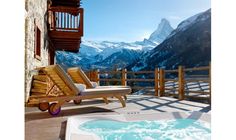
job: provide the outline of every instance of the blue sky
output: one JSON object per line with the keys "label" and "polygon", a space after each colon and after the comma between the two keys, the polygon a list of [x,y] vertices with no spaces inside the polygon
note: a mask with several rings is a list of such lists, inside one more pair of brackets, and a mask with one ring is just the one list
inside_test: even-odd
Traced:
{"label": "blue sky", "polygon": [[130,42],[134,41],[143,40],[143,38],[148,38],[151,33],[156,29],[161,19],[165,18],[170,21],[172,27],[176,28],[179,23],[185,19],[200,12],[202,12],[210,8],[211,4],[210,0],[82,0],[82,6],[85,12],[84,19],[85,17],[84,26],[84,35],[83,39],[87,40],[102,41],[123,41]]}

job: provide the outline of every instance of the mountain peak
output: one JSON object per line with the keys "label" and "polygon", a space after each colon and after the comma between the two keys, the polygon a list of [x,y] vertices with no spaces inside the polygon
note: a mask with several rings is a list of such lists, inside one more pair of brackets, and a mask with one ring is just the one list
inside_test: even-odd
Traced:
{"label": "mountain peak", "polygon": [[150,36],[148,40],[152,41],[153,42],[157,42],[158,44],[165,40],[168,35],[173,31],[173,29],[170,24],[168,20],[164,18],[162,18],[160,23],[159,23],[158,27]]}
{"label": "mountain peak", "polygon": [[161,24],[162,23],[170,24],[168,20],[166,18],[162,18],[161,20]]}

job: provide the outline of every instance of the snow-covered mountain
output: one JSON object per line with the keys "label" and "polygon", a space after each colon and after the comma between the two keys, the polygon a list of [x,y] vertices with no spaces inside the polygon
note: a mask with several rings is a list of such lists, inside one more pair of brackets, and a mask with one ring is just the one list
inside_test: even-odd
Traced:
{"label": "snow-covered mountain", "polygon": [[173,29],[170,25],[169,21],[165,20],[167,19],[162,19],[158,26],[158,28],[150,35],[149,39],[144,38],[144,40],[142,41],[138,41],[129,43],[125,42],[100,41],[89,41],[83,40],[80,48],[79,53],[73,54],[74,53],[64,52],[61,51],[56,53],[57,63],[63,65],[64,68],[75,66],[80,66],[85,69],[97,68],[104,69],[111,67],[111,65],[116,65],[120,67],[125,67],[135,62],[146,52],[151,50],[157,46],[160,43],[170,34]]}
{"label": "snow-covered mountain", "polygon": [[193,16],[187,19],[180,23],[176,29],[160,44],[152,50],[148,52],[144,55],[142,59],[136,63],[129,66],[129,69],[136,71],[144,69],[149,69],[147,70],[153,69],[156,67],[160,67],[168,69],[176,69],[180,65],[188,67],[192,67],[208,65],[211,60],[211,9]]}
{"label": "snow-covered mountain", "polygon": [[131,63],[137,62],[139,60],[141,55],[142,55],[143,51],[141,50],[124,49],[122,49],[122,50],[115,53],[114,53],[102,61],[95,63],[91,66],[93,67],[101,69],[108,69],[119,68],[123,68],[127,67]]}
{"label": "snow-covered mountain", "polygon": [[138,43],[115,42],[105,41],[82,41],[81,47],[79,53],[71,53],[67,52],[59,51],[56,53],[57,63],[63,65],[64,68],[76,66],[80,66],[85,70],[97,68],[101,69],[105,69],[112,68],[111,66],[115,64],[120,67],[125,67],[127,66],[134,61],[138,59],[137,57],[141,55],[143,51],[147,51],[152,49],[157,45],[148,43],[143,45]]}
{"label": "snow-covered mountain", "polygon": [[[154,45],[146,44],[141,44],[143,45],[133,42],[135,43],[118,42],[104,41],[98,42],[100,41],[82,41],[82,43],[81,48],[79,53],[84,54],[85,54],[88,56],[94,56],[99,55],[103,60],[110,56],[111,55],[124,49],[137,51],[148,50],[152,49],[156,46],[153,44]],[[93,51],[89,50],[92,48],[93,48]]]}
{"label": "snow-covered mountain", "polygon": [[162,43],[170,33],[174,30],[171,26],[168,20],[164,18],[163,18],[159,24],[157,29],[151,34],[148,40],[152,42],[154,42],[158,44]]}

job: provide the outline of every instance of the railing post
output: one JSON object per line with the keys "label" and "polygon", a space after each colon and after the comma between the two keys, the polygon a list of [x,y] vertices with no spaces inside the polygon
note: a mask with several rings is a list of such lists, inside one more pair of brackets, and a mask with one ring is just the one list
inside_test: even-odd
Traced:
{"label": "railing post", "polygon": [[[113,78],[116,79],[118,79],[118,74],[119,76],[118,72],[118,68],[115,68],[115,73],[113,74]],[[114,85],[118,85],[119,83],[119,81],[112,81],[114,82],[109,82],[112,83]]]}
{"label": "railing post", "polygon": [[184,84],[184,67],[183,66],[179,66],[178,71],[178,80],[179,90],[178,88],[179,96],[179,100],[184,100],[185,96],[184,89],[185,82]]}
{"label": "railing post", "polygon": [[155,96],[158,96],[158,94],[159,88],[158,90],[159,86],[159,69],[157,68],[155,68],[155,73],[154,71],[155,79]]}
{"label": "railing post", "polygon": [[84,22],[83,24],[84,17],[82,16],[84,16],[84,12],[83,8],[80,8],[80,12],[81,10],[80,14],[80,18],[79,23],[80,21],[79,26],[79,32],[80,30],[82,37],[83,35],[83,28],[84,24],[83,26]]}
{"label": "railing post", "polygon": [[96,81],[99,87],[100,83],[100,80],[99,69],[95,70],[94,74],[95,72],[94,78],[95,76],[95,83]]}
{"label": "railing post", "polygon": [[160,97],[164,95],[165,89],[165,74],[164,69],[160,69],[160,94],[159,95]]}
{"label": "railing post", "polygon": [[56,29],[56,18],[55,11],[53,11],[52,14],[52,27],[55,32]]}
{"label": "railing post", "polygon": [[122,69],[121,81],[121,85],[126,86],[127,86],[127,80],[126,82],[127,76],[127,69]]}

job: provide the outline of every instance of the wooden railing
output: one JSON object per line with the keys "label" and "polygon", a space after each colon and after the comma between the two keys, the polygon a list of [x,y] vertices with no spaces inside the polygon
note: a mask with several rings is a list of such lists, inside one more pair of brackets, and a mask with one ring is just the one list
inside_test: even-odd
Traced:
{"label": "wooden railing", "polygon": [[48,10],[48,16],[49,30],[52,31],[62,31],[77,32],[81,32],[82,36],[83,34],[83,8],[75,8],[57,7],[50,7]]}
{"label": "wooden railing", "polygon": [[[175,91],[178,98],[178,99],[182,100],[186,98],[186,96],[192,96],[187,93],[192,93],[209,95],[209,100],[211,97],[211,65],[210,65],[205,67],[189,68],[184,68],[183,66],[179,66],[178,69],[174,70],[168,70],[156,68],[154,71],[139,71],[135,72],[131,71],[127,71],[126,69],[111,71],[101,71],[97,70],[91,71],[86,73],[92,82],[93,81],[98,82],[99,85],[101,82],[105,82],[107,86],[110,82],[114,82],[118,84],[126,86],[126,85],[131,86],[132,89],[138,89],[147,88],[154,89],[155,93],[155,96],[174,95],[167,92],[170,91]],[[199,84],[199,82],[202,83],[207,83],[209,87],[209,89],[204,89],[207,90],[209,91],[195,90],[190,90],[186,89],[187,84],[190,83],[194,83],[194,82]],[[144,86],[146,87],[135,86],[131,84],[133,82],[142,82],[144,83],[149,82],[153,84],[153,86]],[[129,75],[150,75],[143,78],[134,78]],[[175,86],[173,87],[168,87],[167,83],[169,82],[173,82]],[[202,71],[206,73],[207,74],[196,74],[197,71]],[[177,76],[173,78],[171,78],[171,74]],[[194,73],[195,71],[195,74],[188,74],[190,73]],[[116,75],[115,77],[110,75]],[[148,77],[154,77],[152,78],[146,78]]]}

